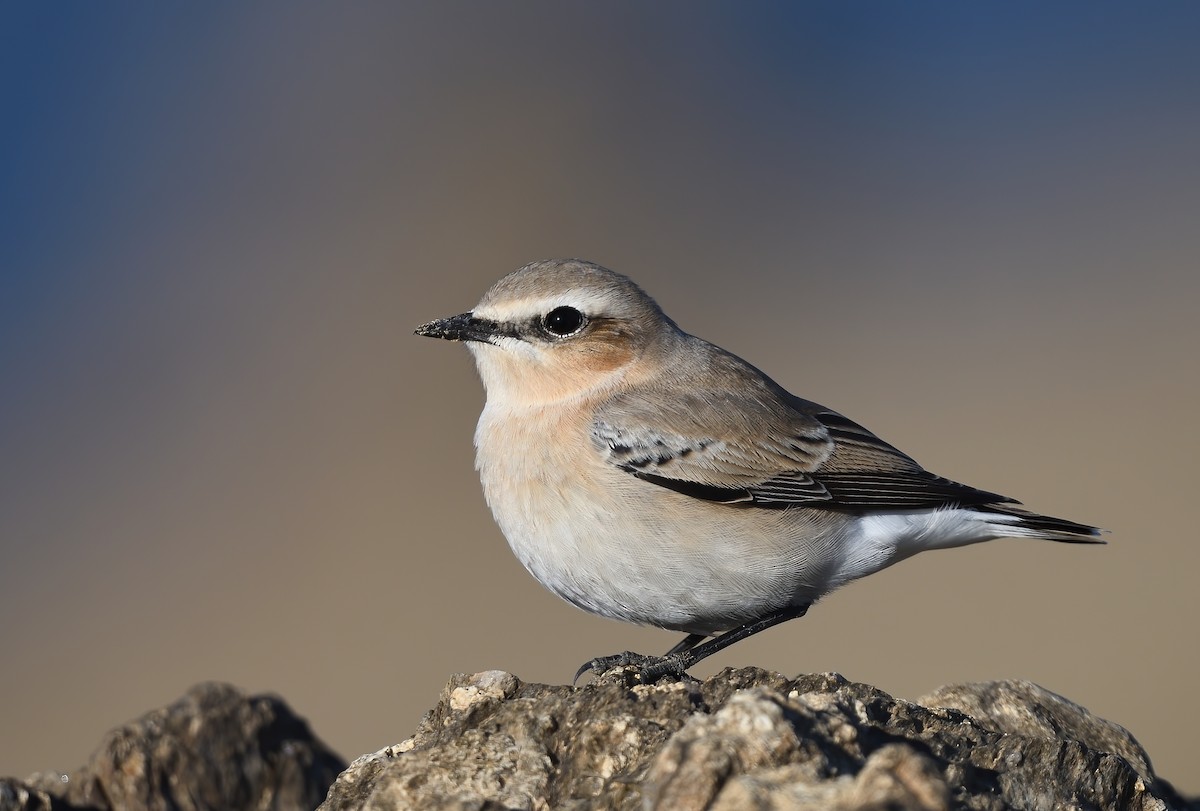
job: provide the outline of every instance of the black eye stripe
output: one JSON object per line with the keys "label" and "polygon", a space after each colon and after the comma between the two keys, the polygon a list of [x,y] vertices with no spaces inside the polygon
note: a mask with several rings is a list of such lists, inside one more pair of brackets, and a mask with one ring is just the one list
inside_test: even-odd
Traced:
{"label": "black eye stripe", "polygon": [[579,331],[583,326],[586,320],[583,314],[577,309],[567,306],[559,306],[542,316],[542,325],[549,334],[558,337],[566,337]]}

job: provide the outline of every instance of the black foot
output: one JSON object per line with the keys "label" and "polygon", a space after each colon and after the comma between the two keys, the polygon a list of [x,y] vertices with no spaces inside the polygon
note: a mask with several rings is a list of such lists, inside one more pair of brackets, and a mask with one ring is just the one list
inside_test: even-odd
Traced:
{"label": "black foot", "polygon": [[574,676],[573,683],[577,683],[580,677],[585,673],[590,672],[598,676],[615,668],[626,667],[636,667],[635,675],[638,681],[645,684],[653,683],[668,675],[679,681],[685,676],[686,667],[690,665],[683,656],[675,654],[663,656],[652,656],[627,651],[620,654],[598,657],[583,664]]}
{"label": "black foot", "polygon": [[809,608],[808,604],[784,607],[755,620],[750,621],[710,639],[703,633],[692,633],[662,656],[650,656],[630,652],[595,658],[581,666],[575,675],[573,683],[577,683],[580,676],[589,671],[598,676],[616,667],[636,667],[635,675],[641,683],[650,684],[670,674],[677,682],[686,676],[686,670],[705,658],[743,639],[788,620],[803,616]]}

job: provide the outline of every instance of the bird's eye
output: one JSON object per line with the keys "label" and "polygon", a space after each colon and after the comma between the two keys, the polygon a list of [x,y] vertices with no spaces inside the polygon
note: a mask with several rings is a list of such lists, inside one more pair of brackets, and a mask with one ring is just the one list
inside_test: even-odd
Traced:
{"label": "bird's eye", "polygon": [[543,317],[543,324],[546,330],[553,335],[560,337],[565,337],[575,333],[583,326],[585,319],[582,313],[576,309],[566,306],[561,306],[552,310]]}

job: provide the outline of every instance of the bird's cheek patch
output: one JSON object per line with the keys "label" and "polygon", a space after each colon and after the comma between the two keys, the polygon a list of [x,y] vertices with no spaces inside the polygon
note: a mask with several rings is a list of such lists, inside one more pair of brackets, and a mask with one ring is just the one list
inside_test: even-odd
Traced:
{"label": "bird's cheek patch", "polygon": [[577,368],[581,374],[602,374],[614,371],[627,365],[634,359],[633,347],[627,335],[616,330],[608,329],[601,325],[585,337],[563,346],[565,353],[569,353],[571,364]]}

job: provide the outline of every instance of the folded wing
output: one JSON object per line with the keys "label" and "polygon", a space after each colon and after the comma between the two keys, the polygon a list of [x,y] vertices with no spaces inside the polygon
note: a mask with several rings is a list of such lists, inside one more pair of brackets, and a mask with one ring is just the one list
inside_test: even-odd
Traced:
{"label": "folded wing", "polygon": [[[683,397],[664,398],[652,387],[626,391],[601,406],[592,425],[592,440],[609,463],[649,483],[708,501],[772,509],[800,506],[858,511],[1016,503],[1013,499],[954,482],[927,472],[914,461],[858,424],[833,411],[791,395],[769,381],[747,378],[745,387],[737,391],[692,390]],[[662,407],[664,401],[673,403],[669,411]]]}

